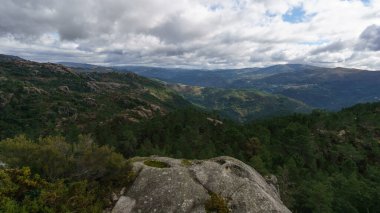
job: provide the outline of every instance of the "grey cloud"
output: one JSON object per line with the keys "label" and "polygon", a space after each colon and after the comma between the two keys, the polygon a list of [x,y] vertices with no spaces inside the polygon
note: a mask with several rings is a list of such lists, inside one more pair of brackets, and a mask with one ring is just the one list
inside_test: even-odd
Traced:
{"label": "grey cloud", "polygon": [[36,5],[26,1],[14,1],[6,0],[1,2],[0,11],[0,34],[7,34],[14,35],[20,38],[31,36],[38,35],[42,32],[53,29],[49,25],[50,20],[54,16],[48,7],[38,3],[42,1],[36,1]]}
{"label": "grey cloud", "polygon": [[288,58],[284,52],[282,51],[278,51],[280,52],[276,52],[271,55],[271,59],[274,61],[287,61],[288,59]]}
{"label": "grey cloud", "polygon": [[357,50],[365,50],[376,51],[380,51],[380,26],[376,25],[370,25],[362,32],[359,38],[359,41],[356,47]]}
{"label": "grey cloud", "polygon": [[156,27],[150,30],[149,33],[158,37],[162,40],[171,43],[177,43],[201,38],[202,36],[208,34],[211,29],[206,27],[200,23],[193,23],[189,20],[183,17],[179,13],[168,18],[168,20]]}
{"label": "grey cloud", "polygon": [[78,24],[66,25],[61,26],[58,31],[59,34],[61,39],[64,40],[71,40],[82,39],[88,37],[89,33],[85,30],[85,26],[83,24],[79,23]]}
{"label": "grey cloud", "polygon": [[[281,3],[280,8],[276,0],[243,0],[244,6],[236,8],[235,0],[218,1],[190,0],[178,0],[174,2],[170,0],[98,0],[1,0],[0,7],[0,48],[1,52],[24,56],[31,59],[33,54],[39,55],[33,58],[40,60],[67,60],[116,64],[139,64],[165,66],[192,66],[218,68],[250,66],[297,61],[301,62],[316,61],[334,61],[335,57],[333,53],[337,53],[342,50],[350,51],[355,44],[339,41],[310,50],[310,46],[303,46],[298,42],[312,36],[322,36],[326,34],[319,24],[312,23],[308,26],[317,26],[318,30],[301,24],[289,26],[278,20],[279,16],[268,17],[265,13],[271,11],[278,13],[287,11],[287,3]],[[356,50],[371,50],[362,52],[380,51],[379,26],[372,25],[362,32]],[[208,2],[219,3],[223,6],[214,11],[209,9]],[[356,58],[352,61],[370,61],[360,58]],[[376,55],[369,60],[376,60]],[[364,58],[369,57],[360,55]]]}
{"label": "grey cloud", "polygon": [[181,56],[185,54],[185,53],[189,51],[182,47],[178,46],[171,46],[167,47],[161,48],[155,50],[154,53],[155,54],[167,56]]}
{"label": "grey cloud", "polygon": [[265,58],[263,55],[253,54],[255,55],[251,56],[249,61],[253,63],[255,63],[262,62],[266,60],[266,56]]}
{"label": "grey cloud", "polygon": [[346,44],[345,43],[341,41],[339,41],[320,47],[318,47],[310,52],[311,55],[316,55],[318,54],[327,52],[331,53],[340,51],[346,48]]}
{"label": "grey cloud", "polygon": [[98,53],[103,54],[109,55],[108,54],[114,55],[118,55],[121,56],[125,54],[125,51],[121,49],[114,49],[112,50],[105,50]]}

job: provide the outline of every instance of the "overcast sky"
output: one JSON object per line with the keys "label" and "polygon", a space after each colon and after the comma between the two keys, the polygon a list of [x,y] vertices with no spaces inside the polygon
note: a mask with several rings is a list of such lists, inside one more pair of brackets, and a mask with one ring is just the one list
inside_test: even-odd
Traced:
{"label": "overcast sky", "polygon": [[121,64],[172,67],[225,68],[258,67],[286,63],[303,63],[324,66],[340,66],[380,70],[380,0],[166,0],[0,0],[0,53],[16,55],[32,60],[43,61],[67,61],[116,65]]}

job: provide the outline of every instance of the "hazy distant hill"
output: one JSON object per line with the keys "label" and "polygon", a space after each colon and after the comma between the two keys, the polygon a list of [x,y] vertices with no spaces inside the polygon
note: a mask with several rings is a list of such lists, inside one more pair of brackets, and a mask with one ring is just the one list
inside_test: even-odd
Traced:
{"label": "hazy distant hill", "polygon": [[232,69],[222,69],[212,70],[192,69],[169,68],[149,67],[130,66],[114,67],[114,68],[121,71],[129,71],[148,77],[155,78],[173,83],[181,83],[187,85],[210,87],[230,88],[235,81],[242,79],[250,79],[250,80],[263,78],[277,74],[295,72],[302,69],[306,69],[310,70],[319,68],[314,66],[295,64],[290,64],[288,65],[279,65],[263,68],[254,68]]}
{"label": "hazy distant hill", "polygon": [[98,72],[102,73],[107,72],[113,72],[115,71],[113,68],[109,67],[95,65],[82,63],[68,62],[58,62],[58,64],[64,65],[64,66],[75,69],[78,72]]}
{"label": "hazy distant hill", "polygon": [[263,92],[253,89],[231,89],[211,88],[207,88],[195,86],[189,86],[176,84],[170,86],[175,90],[184,96],[184,98],[196,105],[206,109],[216,110],[225,116],[240,121],[246,121],[263,118],[289,114],[297,112],[310,112],[311,108],[303,103],[287,97]]}
{"label": "hazy distant hill", "polygon": [[276,94],[280,94],[303,102],[313,107],[334,110],[364,102],[371,102],[380,100],[380,72],[342,68],[325,68],[296,64],[291,64],[287,65],[277,65],[264,68],[230,69],[232,70],[195,70],[154,68],[142,67],[128,67],[118,68],[121,70],[128,70],[144,76],[156,78],[165,81],[173,83],[178,83],[195,86],[226,88],[238,89],[245,88],[252,88]]}
{"label": "hazy distant hill", "polygon": [[289,72],[272,75],[258,80],[242,79],[236,81],[229,86],[235,88],[255,88],[269,92],[284,95],[302,101],[307,104],[314,107],[335,110],[353,105],[359,103],[368,102],[372,102],[380,100],[380,72],[341,68],[335,68],[331,69],[325,68],[317,68],[315,69],[302,69],[295,72]]}

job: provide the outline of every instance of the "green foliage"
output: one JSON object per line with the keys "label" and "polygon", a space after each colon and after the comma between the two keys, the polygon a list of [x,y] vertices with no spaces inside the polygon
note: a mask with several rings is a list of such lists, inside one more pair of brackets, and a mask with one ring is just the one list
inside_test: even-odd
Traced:
{"label": "green foliage", "polygon": [[7,139],[0,142],[0,160],[4,162],[11,167],[29,166],[35,173],[42,174],[47,179],[52,180],[62,178],[97,180],[101,178],[105,180],[111,178],[113,172],[118,173],[129,168],[127,162],[121,155],[116,153],[110,148],[106,146],[100,147],[92,142],[90,138],[86,136],[80,136],[78,143],[71,144],[67,143],[63,137],[53,137],[41,138],[36,141],[32,141],[23,136],[19,136],[13,139]]}
{"label": "green foliage", "polygon": [[36,212],[95,212],[102,212],[103,203],[97,197],[98,192],[85,181],[81,181],[73,182],[69,184],[65,184],[61,181],[50,182],[42,178],[38,175],[32,175],[31,171],[27,166],[20,169],[0,169],[0,212],[27,212],[31,213]]}
{"label": "green foliage", "polygon": [[266,168],[265,164],[261,158],[260,156],[252,156],[249,161],[248,164],[257,170],[260,174],[265,175],[267,175],[269,173]]}
{"label": "green foliage", "polygon": [[92,140],[86,136],[79,136],[79,142],[75,144],[68,143],[61,137],[53,137],[41,138],[36,141],[30,140],[24,136],[20,136],[13,139],[9,139],[0,141],[0,161],[5,163],[7,167],[14,168],[23,168],[21,169],[0,169],[0,209],[3,208],[5,212],[100,212],[110,204],[109,200],[112,191],[128,185],[134,180],[134,174],[130,169],[128,162],[124,159],[122,155],[116,153],[110,148],[106,146],[100,147],[92,142]]}
{"label": "green foliage", "polygon": [[182,160],[181,161],[181,165],[185,167],[188,167],[194,164],[189,160],[185,159],[184,159]]}

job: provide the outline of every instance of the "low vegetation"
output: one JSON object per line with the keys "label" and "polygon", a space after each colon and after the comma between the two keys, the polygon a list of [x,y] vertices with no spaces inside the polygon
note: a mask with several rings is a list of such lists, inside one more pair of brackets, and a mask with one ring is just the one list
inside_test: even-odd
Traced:
{"label": "low vegetation", "polygon": [[148,160],[144,161],[144,164],[151,167],[162,168],[169,168],[170,166],[170,165],[164,162],[153,160]]}
{"label": "low vegetation", "polygon": [[6,163],[5,168],[0,168],[0,212],[97,212],[101,212],[111,204],[111,192],[120,190],[122,187],[127,186],[132,182],[134,177],[129,165],[122,155],[116,153],[110,148],[106,146],[100,147],[93,143],[91,139],[82,135],[76,144],[68,143],[61,137],[52,137],[42,138],[36,141],[29,140],[24,136],[20,136],[13,139],[4,140],[0,142],[0,161]]}
{"label": "low vegetation", "polygon": [[181,161],[181,165],[187,167],[191,166],[193,164],[190,160],[184,159]]}
{"label": "low vegetation", "polygon": [[210,194],[210,199],[206,202],[205,207],[206,212],[209,213],[229,213],[230,211],[228,208],[226,200],[221,196],[217,194],[213,193]]}

